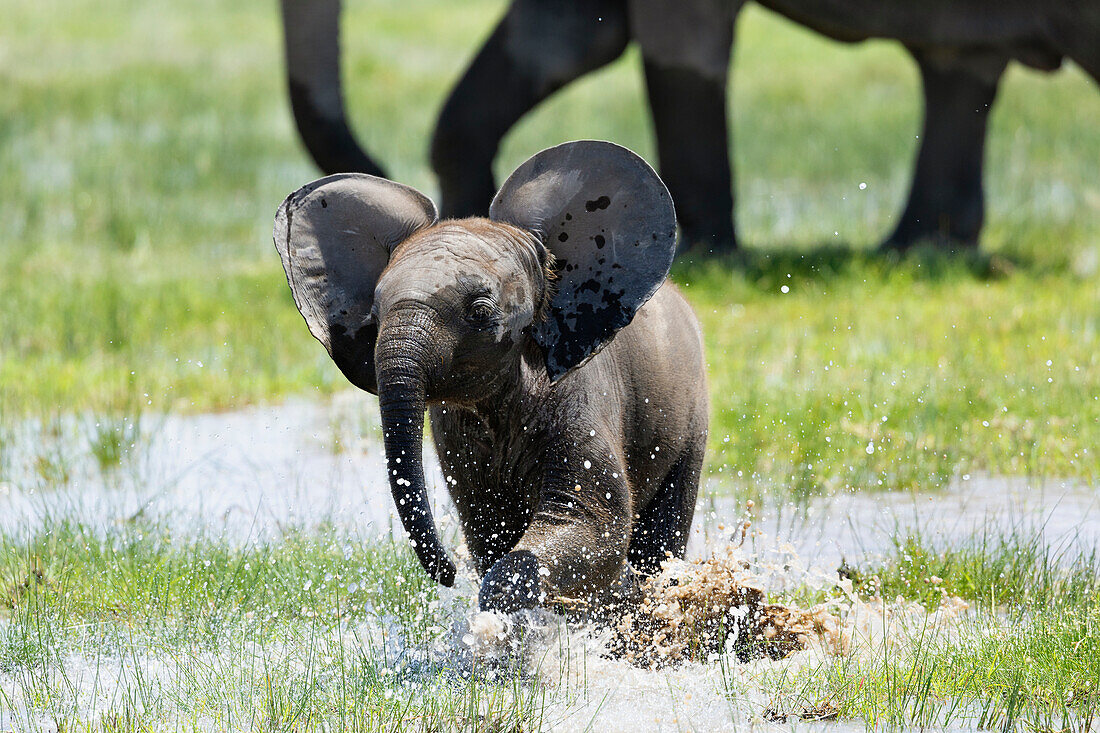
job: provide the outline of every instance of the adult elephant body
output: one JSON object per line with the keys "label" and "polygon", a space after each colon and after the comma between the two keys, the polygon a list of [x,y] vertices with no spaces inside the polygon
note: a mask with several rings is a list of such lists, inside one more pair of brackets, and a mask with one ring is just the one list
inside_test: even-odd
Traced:
{"label": "adult elephant body", "polygon": [[[728,139],[727,81],[735,17],[744,0],[514,0],[445,103],[432,142],[431,160],[440,180],[444,216],[483,215],[495,190],[491,164],[503,136],[525,113],[565,84],[616,59],[632,39],[640,45],[662,176],[673,195],[684,241],[716,251],[735,247]],[[1100,81],[1100,3],[1093,0],[924,0],[761,0],[761,4],[830,37],[851,42],[877,37],[900,40],[919,64],[923,87],[925,115],[916,167],[906,209],[885,244],[902,248],[922,239],[975,244],[983,221],[982,165],[987,119],[1001,75],[1010,59],[1050,71],[1069,57]],[[379,174],[380,168],[357,144],[347,124],[339,76],[339,0],[282,0],[290,93],[298,127],[311,154],[325,173],[356,171]]]}
{"label": "adult elephant body", "polygon": [[886,245],[903,248],[927,237],[945,243],[976,244],[985,213],[982,174],[987,122],[1001,76],[1011,59],[1045,71],[1057,69],[1066,57],[1072,59],[1100,83],[1100,4],[1091,0],[1056,0],[1048,3],[1025,0],[926,0],[922,2],[867,0],[760,0],[761,4],[836,40],[855,42],[877,37],[899,39],[917,62],[921,74],[925,115],[915,172],[906,209]]}

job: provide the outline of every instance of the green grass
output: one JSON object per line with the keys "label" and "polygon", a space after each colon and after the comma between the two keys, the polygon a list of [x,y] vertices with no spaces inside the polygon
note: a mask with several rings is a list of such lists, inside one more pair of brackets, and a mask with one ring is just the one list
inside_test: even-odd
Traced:
{"label": "green grass", "polygon": [[[676,273],[705,324],[715,419],[709,465],[752,485],[783,486],[798,496],[837,490],[934,486],[968,470],[1095,479],[1100,418],[1097,326],[1100,301],[1100,185],[1094,161],[1100,159],[1100,94],[1076,68],[1048,76],[1011,68],[992,118],[988,158],[989,217],[982,247],[993,259],[917,256],[899,263],[862,253],[887,232],[901,207],[919,125],[919,97],[914,66],[894,44],[876,42],[850,47],[833,44],[752,7],[739,20],[732,98],[739,226],[750,253],[733,261],[681,264]],[[0,0],[5,23],[0,36],[0,289],[0,412],[4,420],[141,406],[148,411],[222,409],[299,393],[329,393],[347,384],[302,327],[270,244],[271,214],[284,195],[315,175],[294,135],[283,86],[278,17],[270,3],[109,3]],[[349,105],[361,136],[396,178],[434,192],[425,150],[441,99],[504,7],[502,1],[454,4],[417,0],[351,4],[344,26]],[[502,175],[539,148],[573,137],[609,138],[653,155],[636,51],[554,97],[507,137],[496,168]]]}
{"label": "green grass", "polygon": [[[0,721],[39,713],[65,730],[130,730],[195,729],[204,720],[220,729],[299,730],[510,730],[520,723],[538,725],[540,690],[523,686],[516,676],[496,682],[462,668],[433,665],[430,652],[456,612],[438,593],[407,546],[360,539],[333,531],[285,535],[272,544],[233,545],[215,538],[174,539],[153,526],[128,525],[105,537],[85,525],[56,521],[50,531],[22,539],[0,538],[0,645]],[[96,680],[89,688],[85,666],[90,666]],[[10,697],[17,688],[22,703]]]}
{"label": "green grass", "polygon": [[812,254],[751,252],[732,265],[713,262],[681,265],[678,274],[706,328],[713,408],[710,465],[735,472],[741,484],[785,489],[801,496],[849,489],[935,487],[957,474],[974,472],[1095,479],[1100,473],[1100,411],[1097,282],[1038,267],[1001,275],[1002,263],[921,252],[903,260],[827,249]]}
{"label": "green grass", "polygon": [[773,700],[775,713],[811,717],[817,710],[842,719],[859,719],[889,728],[964,726],[970,728],[1008,730],[1087,731],[1095,727],[1100,704],[1100,648],[1095,641],[1100,614],[1095,604],[1083,610],[1042,612],[1023,623],[1008,625],[985,618],[967,623],[958,633],[960,639],[951,643],[932,634],[918,640],[909,650],[867,659],[843,658],[779,681]]}
{"label": "green grass", "polygon": [[[347,729],[396,729],[421,719],[463,720],[467,696],[481,697],[477,681],[453,686],[442,684],[446,669],[421,676],[384,644],[388,628],[406,645],[422,644],[438,635],[437,623],[442,612],[435,588],[406,548],[323,532],[283,537],[277,544],[236,546],[203,537],[177,541],[152,527],[131,526],[104,538],[85,526],[63,522],[25,541],[5,540],[0,565],[1,604],[10,623],[0,628],[0,673],[12,676],[61,725],[82,726],[90,721],[70,688],[81,683],[65,677],[69,654],[83,655],[105,669],[151,655],[179,668],[170,677],[176,697],[161,697],[159,684],[134,671],[125,696],[101,715],[100,724],[108,728],[117,717],[159,729],[167,715],[218,719],[218,724],[276,730],[314,724],[320,716]],[[419,701],[391,699],[402,675],[418,677],[420,687],[442,686]],[[386,619],[382,637],[358,634],[359,624]],[[323,675],[339,674],[339,685],[317,679]],[[13,704],[0,699],[0,711]]]}
{"label": "green grass", "polygon": [[967,723],[982,728],[1086,731],[1095,726],[1100,705],[1100,558],[1077,547],[1054,552],[1041,542],[1041,528],[1021,528],[1006,536],[979,535],[950,547],[933,547],[916,536],[901,537],[883,565],[856,571],[852,583],[859,594],[915,600],[934,610],[946,593],[966,598],[976,611],[950,636],[941,630],[923,630],[909,643],[868,655],[837,657],[806,671],[776,679],[775,710],[789,715],[824,710],[844,718],[857,718],[890,726],[945,726]]}
{"label": "green grass", "polygon": [[356,620],[383,615],[394,618],[406,631],[419,630],[412,640],[421,641],[427,621],[424,608],[439,604],[435,586],[420,568],[413,554],[396,544],[372,542],[323,530],[286,535],[276,544],[236,546],[217,539],[198,537],[176,539],[154,526],[135,524],[106,537],[77,522],[51,522],[51,530],[25,539],[4,538],[4,558],[0,565],[0,606],[10,609],[17,619],[35,617],[69,625],[78,620],[162,625],[186,634],[184,640],[209,645],[219,644],[222,629],[254,620],[261,625],[323,617],[333,621]]}
{"label": "green grass", "polygon": [[1004,612],[1007,608],[1026,613],[1069,611],[1081,607],[1089,609],[1100,604],[1100,559],[1095,552],[1084,554],[1075,546],[1053,549],[1044,544],[1042,528],[1021,527],[1005,535],[983,532],[951,547],[937,548],[917,534],[896,537],[893,551],[883,566],[854,570],[853,587],[858,593],[889,598],[900,597],[918,601],[934,609],[944,594],[958,596],[989,612]]}
{"label": "green grass", "polygon": [[[461,640],[448,635],[469,601],[439,592],[404,545],[355,537],[342,531],[294,532],[264,543],[233,544],[215,537],[173,538],[155,526],[128,523],[105,535],[77,522],[57,522],[48,530],[0,539],[0,719],[46,718],[67,730],[193,730],[205,725],[270,730],[542,730],[564,720],[565,711],[613,691],[616,663],[568,656],[532,671],[463,661]],[[840,656],[758,664],[748,678],[732,676],[738,664],[732,655],[713,663],[727,672],[723,680],[697,672],[695,695],[714,684],[734,701],[763,700],[771,716],[827,714],[873,726],[967,724],[1004,730],[1085,730],[1100,708],[1100,574],[1095,556],[1046,553],[1028,528],[1006,537],[973,539],[936,548],[915,537],[901,541],[880,565],[861,568],[854,584],[860,595],[897,595],[936,607],[941,589],[971,600],[974,610],[950,632],[919,628],[893,636],[894,641]],[[579,690],[564,682],[589,664],[612,678],[579,676]],[[934,596],[927,593],[931,576],[939,577]],[[806,593],[798,588],[777,600]]]}
{"label": "green grass", "polygon": [[[673,271],[705,326],[713,410],[709,465],[741,492],[801,497],[838,491],[933,487],[969,472],[1098,480],[1100,423],[1100,93],[1076,68],[1050,76],[1012,67],[992,115],[987,160],[988,214],[981,255],[954,257],[922,251],[900,261],[868,253],[901,213],[920,122],[917,70],[893,43],[837,46],[752,6],[740,18],[731,100],[739,235],[749,248],[736,259],[680,262]],[[65,485],[82,439],[105,474],[122,464],[160,412],[227,409],[297,394],[327,395],[348,385],[301,323],[269,239],[273,211],[285,195],[316,175],[296,140],[283,85],[278,16],[271,2],[0,1],[0,440],[0,499],[15,475],[27,417],[41,421],[43,437],[22,491]],[[516,672],[468,674],[427,658],[469,598],[449,598],[427,583],[407,548],[332,532],[288,535],[265,545],[233,545],[214,537],[175,537],[139,522],[112,528],[108,537],[76,522],[59,522],[0,539],[0,677],[19,688],[21,702],[0,691],[0,725],[10,713],[29,729],[47,717],[64,730],[123,731],[233,727],[262,730],[539,730],[559,722],[546,714],[585,699],[589,688],[552,692]],[[774,674],[758,684],[774,713],[818,711],[881,726],[968,723],[997,729],[1088,730],[1100,704],[1100,604],[1095,557],[1056,557],[1024,533],[941,548],[907,536],[881,565],[857,568],[857,589],[934,604],[944,590],[969,598],[978,611],[952,642],[935,636],[872,658],[842,658]],[[443,98],[504,7],[503,1],[375,0],[350,3],[343,27],[348,101],[358,133],[395,179],[435,193],[426,144]],[[637,52],[557,94],[508,135],[496,165],[499,177],[546,145],[577,138],[610,138],[653,158]]]}

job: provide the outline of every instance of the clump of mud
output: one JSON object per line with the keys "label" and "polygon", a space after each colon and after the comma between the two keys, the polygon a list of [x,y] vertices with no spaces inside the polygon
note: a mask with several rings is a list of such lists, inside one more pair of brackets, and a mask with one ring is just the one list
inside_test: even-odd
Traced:
{"label": "clump of mud", "polygon": [[642,600],[619,615],[608,643],[609,653],[640,667],[656,669],[680,663],[713,661],[721,654],[733,654],[742,662],[763,658],[780,659],[805,649],[833,657],[864,653],[885,647],[903,647],[915,633],[936,630],[951,634],[969,607],[962,599],[944,592],[938,608],[929,612],[920,603],[899,598],[889,604],[879,597],[864,601],[853,593],[851,582],[835,574],[827,583],[836,593],[831,599],[806,608],[767,602],[766,586],[757,571],[767,573],[770,568],[749,561],[739,545],[730,544],[716,550],[707,560],[665,560],[659,573],[642,584]]}
{"label": "clump of mud", "polygon": [[[898,597],[890,603],[881,598],[861,599],[854,591],[852,581],[840,572],[806,565],[791,546],[783,544],[761,552],[744,548],[753,509],[751,501],[739,536],[716,548],[706,560],[666,559],[659,572],[638,586],[624,579],[620,581],[629,590],[600,602],[556,598],[554,610],[528,611],[522,619],[489,612],[472,614],[460,632],[463,647],[473,660],[515,663],[532,649],[555,635],[555,619],[592,631],[604,657],[624,661],[637,668],[656,670],[691,662],[713,662],[727,654],[743,662],[759,659],[781,660],[803,650],[812,656],[843,656],[877,654],[885,647],[903,652],[914,636],[922,638],[931,630],[950,638],[969,607],[965,601],[944,591],[937,609]],[[821,592],[827,600],[808,607],[770,602],[768,594],[796,588]]]}
{"label": "clump of mud", "polygon": [[780,658],[801,649],[839,623],[826,605],[807,609],[767,603],[764,588],[735,547],[728,546],[705,560],[692,561],[673,559],[665,561],[660,572],[644,583],[642,601],[626,611],[614,626],[608,645],[610,653],[638,666],[656,668],[688,661],[706,661],[722,653],[735,653],[742,662],[761,657]]}

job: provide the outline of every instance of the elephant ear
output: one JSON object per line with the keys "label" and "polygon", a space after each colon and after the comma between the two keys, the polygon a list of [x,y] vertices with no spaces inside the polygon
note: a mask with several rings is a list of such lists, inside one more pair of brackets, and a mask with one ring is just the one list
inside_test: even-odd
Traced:
{"label": "elephant ear", "polygon": [[435,223],[437,216],[433,202],[415,189],[378,177],[353,172],[320,178],[288,196],[276,212],[273,237],[297,306],[314,337],[323,344],[338,367],[354,385],[370,392],[378,392],[373,361],[377,327],[372,317],[375,286],[395,247],[416,231]]}
{"label": "elephant ear", "polygon": [[576,141],[543,150],[521,165],[505,182],[491,204],[490,218],[534,231],[554,256],[558,282],[547,319],[535,327],[534,336],[544,352],[550,377],[555,381],[597,353],[628,322],[665,280],[675,253],[676,220],[672,199],[660,178],[644,160],[626,148],[603,141]]}

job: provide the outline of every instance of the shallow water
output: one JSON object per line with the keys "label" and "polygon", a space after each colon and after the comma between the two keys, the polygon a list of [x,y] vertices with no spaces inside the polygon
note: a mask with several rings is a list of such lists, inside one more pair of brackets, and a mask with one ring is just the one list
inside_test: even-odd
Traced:
{"label": "shallow water", "polygon": [[[312,634],[309,629],[288,625],[280,635],[284,643],[256,643],[246,630],[229,627],[221,648],[161,648],[130,631],[104,649],[91,627],[49,668],[0,673],[0,731],[57,731],[57,720],[101,720],[129,706],[144,717],[163,721],[166,728],[225,730],[223,721],[197,717],[188,701],[224,698],[237,721],[255,714],[255,695],[274,677],[278,684],[305,677],[314,680],[312,695],[338,695],[341,658],[354,668],[358,653],[369,647],[371,660],[382,660],[393,676],[392,689],[397,699],[453,694],[466,674],[487,677],[516,658],[545,694],[537,710],[546,730],[655,731],[754,729],[764,731],[794,730],[845,733],[866,729],[860,721],[806,721],[794,716],[778,721],[766,711],[796,712],[803,707],[775,696],[775,680],[822,664],[823,652],[811,649],[778,661],[763,659],[741,664],[689,663],[654,672],[604,656],[601,635],[588,628],[568,629],[560,618],[545,612],[531,612],[523,622],[531,632],[522,643],[512,634],[495,634],[503,625],[477,614],[457,610],[448,615],[454,626],[435,643],[410,646],[376,620]],[[907,606],[902,609],[918,628],[928,616]],[[880,644],[886,631],[881,625],[869,635],[872,644]],[[249,728],[263,727],[259,716]],[[461,587],[444,595],[470,591]],[[863,616],[878,617],[873,608]],[[484,707],[484,697],[473,704]]]}
{"label": "shallow water", "polygon": [[[308,528],[333,522],[366,534],[401,534],[387,484],[376,400],[360,393],[346,393],[324,402],[292,401],[279,405],[197,416],[143,417],[143,437],[112,470],[98,468],[87,447],[87,420],[72,420],[48,438],[39,426],[24,426],[11,447],[7,480],[0,484],[0,531],[18,534],[67,517],[105,528],[140,517],[175,531],[259,541],[288,528]],[[1018,529],[1041,531],[1046,542],[1057,548],[1069,544],[1090,548],[1100,543],[1100,494],[1077,483],[969,476],[936,493],[888,492],[837,495],[800,505],[765,499],[753,514],[748,540],[759,551],[787,545],[799,556],[834,571],[842,559],[853,560],[888,551],[895,536],[918,531],[931,542],[969,537],[985,528],[994,535]],[[745,512],[735,487],[711,477],[701,491],[688,553],[699,557],[709,547],[739,538]],[[443,533],[454,535],[454,520],[434,451],[425,450],[427,483]],[[68,481],[52,485],[35,473],[43,455],[67,465]]]}
{"label": "shallow water", "polygon": [[[334,524],[365,534],[402,534],[387,488],[375,400],[356,393],[317,403],[303,401],[217,414],[143,420],[145,436],[114,469],[99,468],[87,449],[88,420],[76,419],[48,431],[34,425],[22,426],[7,459],[7,481],[0,485],[0,532],[18,537],[68,517],[104,530],[138,517],[178,533],[195,533],[243,542],[269,540],[290,527],[306,529]],[[1090,549],[1100,543],[1100,500],[1090,488],[1069,483],[976,477],[958,481],[942,492],[850,494],[816,500],[801,506],[766,499],[754,510],[743,550],[758,558],[761,581],[773,589],[810,583],[833,584],[840,561],[861,562],[891,551],[895,537],[917,531],[929,543],[969,538],[985,529],[993,536],[1013,531],[1038,532],[1053,551]],[[863,724],[806,721],[768,722],[762,714],[772,702],[763,681],[812,662],[808,653],[781,661],[760,660],[732,667],[695,663],[653,672],[600,656],[600,640],[590,633],[549,629],[536,650],[528,650],[526,663],[539,667],[550,688],[543,720],[556,730],[721,730],[736,727],[836,731],[863,730]],[[76,650],[63,662],[67,676],[77,678],[73,703],[89,713],[120,697],[137,676],[168,688],[180,685],[179,661],[154,655],[106,659],[94,649]],[[746,512],[733,487],[711,478],[702,491],[689,548],[690,556],[705,557],[716,547],[739,543]],[[435,667],[469,666],[473,647],[493,629],[478,628],[478,619],[458,610],[447,618],[453,629],[434,649],[400,649],[400,654],[427,655]],[[444,532],[455,546],[455,525],[438,466],[427,450],[428,485]],[[442,596],[455,607],[468,609],[477,590],[468,577]],[[240,646],[213,654],[204,664],[229,669],[242,664]],[[21,684],[16,675],[0,673],[0,692],[19,709]],[[39,727],[8,711],[0,715],[0,731]],[[65,481],[51,481],[41,467],[42,456],[65,465]],[[356,630],[346,643],[354,645],[381,632],[378,626]]]}
{"label": "shallow water", "polygon": [[[61,486],[44,486],[34,473],[35,451],[51,451],[48,441],[33,425],[21,433],[13,479],[0,488],[0,531],[13,532],[69,516],[102,527],[140,517],[177,532],[197,532],[239,540],[262,539],[289,528],[307,528],[334,521],[372,533],[386,533],[399,526],[388,492],[375,401],[355,397],[315,403],[299,400],[272,407],[255,407],[238,411],[192,416],[143,417],[147,435],[113,469],[101,470],[87,453],[75,450],[65,457],[70,465],[70,479]],[[437,505],[446,502],[436,462],[428,458],[428,484]],[[63,426],[61,439],[79,445],[82,420]]]}
{"label": "shallow water", "polygon": [[[528,657],[530,667],[539,669],[547,698],[539,710],[545,729],[560,731],[630,731],[729,730],[731,724],[765,731],[782,730],[827,731],[835,733],[864,730],[864,725],[850,722],[766,721],[760,714],[771,702],[760,689],[760,678],[779,669],[782,663],[764,662],[741,666],[731,684],[739,692],[733,701],[725,695],[721,669],[716,665],[691,664],[656,673],[601,657],[593,640],[577,634],[560,640],[552,629],[542,648]],[[183,729],[219,731],[226,728],[217,720],[205,720],[176,706],[176,701],[203,697],[203,691],[225,686],[227,679],[239,684],[244,699],[264,684],[263,668],[302,674],[303,648],[276,649],[245,643],[232,643],[223,651],[162,655],[137,648],[116,657],[79,649],[59,660],[61,667],[41,677],[53,677],[57,694],[48,711],[29,706],[28,689],[45,689],[42,681],[28,684],[17,675],[0,673],[0,731],[58,731],[58,719],[102,720],[131,702],[136,713],[164,720],[167,728],[176,728],[172,721],[183,721]],[[461,653],[453,648],[434,653],[435,664],[428,675],[407,674],[394,665],[395,675],[406,679],[393,685],[398,698],[445,693],[440,682],[425,682],[424,677],[437,673],[440,664],[455,665]],[[323,655],[336,656],[335,647],[341,644],[351,653],[368,636],[379,637],[378,628],[358,628],[317,644]],[[235,711],[237,716],[248,715],[247,709]]]}

